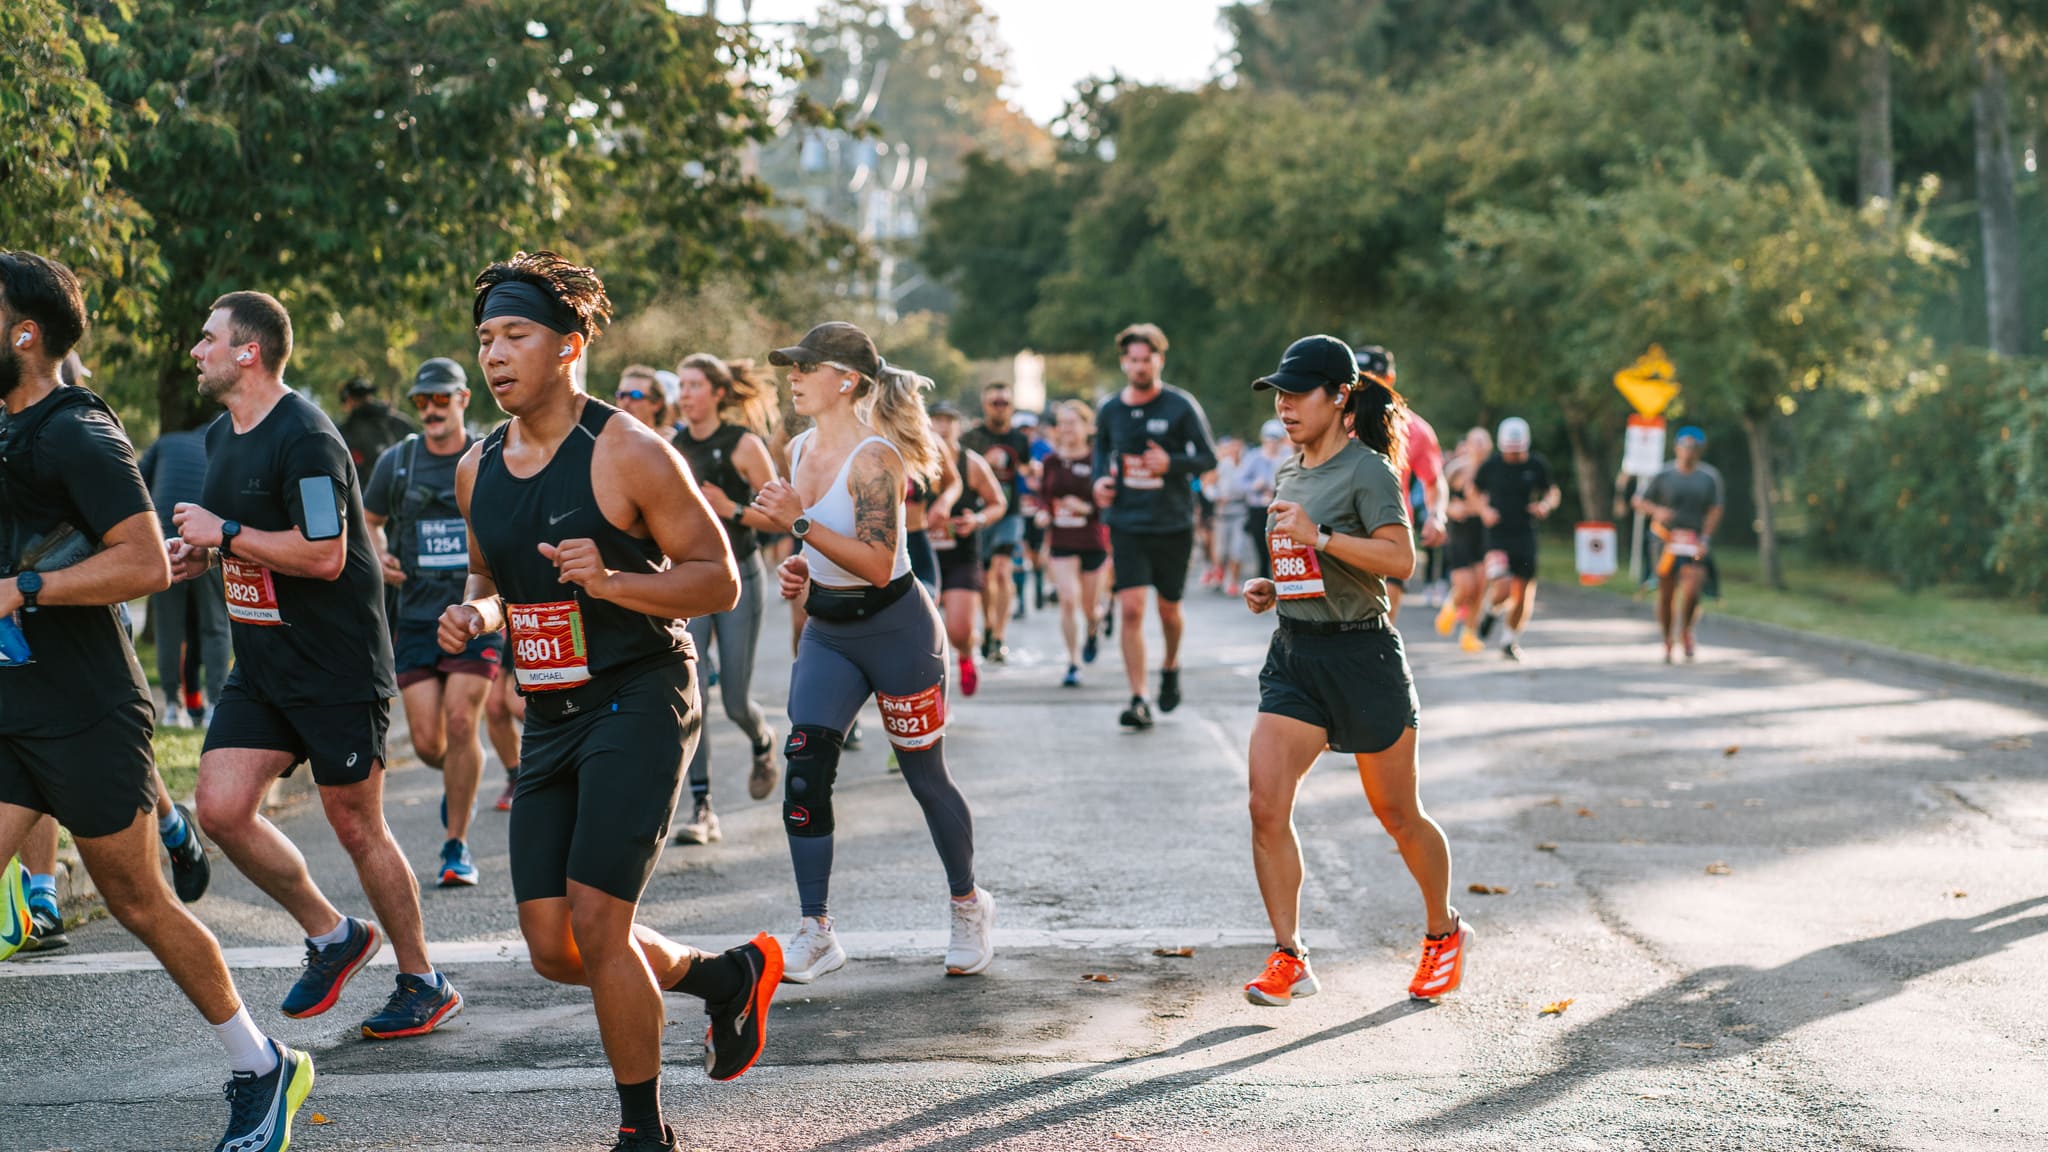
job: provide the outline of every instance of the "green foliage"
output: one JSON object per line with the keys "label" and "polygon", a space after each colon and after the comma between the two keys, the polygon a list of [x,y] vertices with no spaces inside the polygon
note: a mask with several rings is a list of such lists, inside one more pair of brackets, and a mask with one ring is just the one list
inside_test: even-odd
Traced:
{"label": "green foliage", "polygon": [[978,154],[967,157],[961,180],[929,211],[920,260],[928,271],[964,287],[948,326],[956,346],[969,357],[998,357],[1031,345],[1030,316],[1041,300],[1044,283],[1066,254],[1068,225],[1078,199],[1078,183],[1050,166],[1024,168]]}

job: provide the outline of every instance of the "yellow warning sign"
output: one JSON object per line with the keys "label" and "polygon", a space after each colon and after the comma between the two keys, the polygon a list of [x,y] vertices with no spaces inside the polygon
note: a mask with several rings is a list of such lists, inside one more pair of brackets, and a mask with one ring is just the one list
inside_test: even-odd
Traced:
{"label": "yellow warning sign", "polygon": [[1682,388],[1674,377],[1675,369],[1659,345],[1652,344],[1646,353],[1628,367],[1615,374],[1613,383],[1640,415],[1647,418],[1660,415]]}

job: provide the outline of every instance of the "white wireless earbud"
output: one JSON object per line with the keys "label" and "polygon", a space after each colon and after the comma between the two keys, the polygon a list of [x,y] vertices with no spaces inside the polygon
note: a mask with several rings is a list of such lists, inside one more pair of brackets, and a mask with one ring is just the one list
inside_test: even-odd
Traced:
{"label": "white wireless earbud", "polygon": [[18,348],[25,348],[31,342],[31,334],[24,332],[17,337],[14,345]]}
{"label": "white wireless earbud", "polygon": [[855,386],[856,382],[852,380],[848,380],[843,382],[839,390],[843,394],[851,391]]}
{"label": "white wireless earbud", "polygon": [[250,353],[244,351],[236,356],[238,363],[245,365],[251,362],[252,357]]}
{"label": "white wireless earbud", "polygon": [[573,351],[572,346],[564,345],[560,351],[559,356],[565,358],[571,356]]}

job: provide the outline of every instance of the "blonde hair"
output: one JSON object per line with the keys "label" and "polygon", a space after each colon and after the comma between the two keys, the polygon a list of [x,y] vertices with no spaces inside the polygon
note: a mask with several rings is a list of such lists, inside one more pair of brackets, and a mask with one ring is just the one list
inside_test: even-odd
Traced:
{"label": "blonde hair", "polygon": [[890,365],[884,360],[880,365],[878,378],[860,377],[862,383],[854,398],[855,414],[861,422],[874,428],[894,445],[904,460],[908,475],[930,485],[941,472],[942,460],[921,395],[935,386],[932,380],[909,370]]}
{"label": "blonde hair", "polygon": [[1071,412],[1077,416],[1083,427],[1085,434],[1092,436],[1095,431],[1096,412],[1089,404],[1077,399],[1069,399],[1055,406],[1055,422],[1058,415]]}
{"label": "blonde hair", "polygon": [[677,373],[689,367],[701,372],[721,396],[718,407],[720,418],[748,429],[766,440],[774,435],[782,419],[777,392],[772,382],[759,379],[754,375],[756,365],[752,359],[724,360],[708,352],[688,355],[678,364]]}

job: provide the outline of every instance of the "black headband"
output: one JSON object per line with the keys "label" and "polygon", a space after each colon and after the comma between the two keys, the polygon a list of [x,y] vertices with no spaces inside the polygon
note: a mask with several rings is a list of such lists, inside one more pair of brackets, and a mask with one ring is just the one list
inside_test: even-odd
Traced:
{"label": "black headband", "polygon": [[522,280],[508,280],[494,285],[489,291],[475,320],[478,326],[493,318],[514,317],[531,320],[559,333],[584,332],[584,325],[576,313],[540,287]]}

